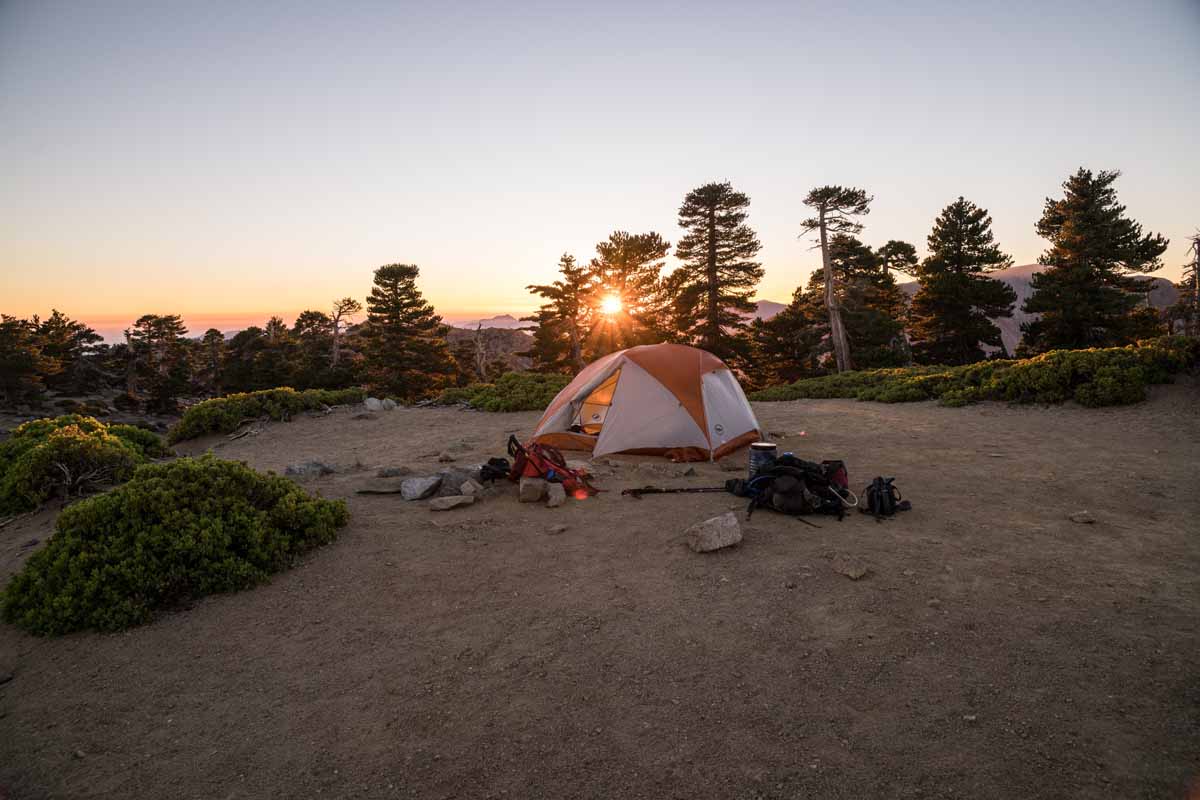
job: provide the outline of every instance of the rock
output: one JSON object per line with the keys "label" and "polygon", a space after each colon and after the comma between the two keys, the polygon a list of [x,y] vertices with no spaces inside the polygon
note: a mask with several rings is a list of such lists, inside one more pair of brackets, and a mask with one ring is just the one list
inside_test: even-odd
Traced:
{"label": "rock", "polygon": [[379,402],[383,411],[390,411],[396,409],[398,404],[390,398],[386,398]]}
{"label": "rock", "polygon": [[556,508],[562,505],[566,500],[567,495],[564,486],[560,483],[549,483],[546,487],[546,494],[547,498],[546,503],[547,507],[552,508]]}
{"label": "rock", "polygon": [[568,526],[564,524],[557,524],[551,526],[546,529],[546,533],[549,535],[556,535],[564,533],[568,530]]}
{"label": "rock", "polygon": [[470,480],[479,482],[479,469],[465,469],[457,467],[450,467],[438,471],[442,479],[442,483],[438,495],[443,496],[449,496],[466,493],[462,491],[463,484]]}
{"label": "rock", "polygon": [[698,475],[695,467],[689,466],[681,472],[681,477],[690,477]]}
{"label": "rock", "polygon": [[1070,521],[1080,524],[1094,524],[1096,520],[1087,510],[1075,512],[1069,515]]}
{"label": "rock", "polygon": [[547,489],[547,485],[545,480],[541,478],[531,477],[521,477],[519,485],[519,501],[523,503],[538,502],[545,496]]}
{"label": "rock", "polygon": [[367,411],[364,411],[353,414],[351,417],[352,420],[373,420],[377,418],[375,414]]}
{"label": "rock", "polygon": [[402,477],[410,475],[412,471],[408,466],[396,466],[394,467],[383,467],[377,470],[376,476],[380,478],[387,478]]}
{"label": "rock", "polygon": [[477,496],[483,493],[484,487],[480,483],[473,479],[469,479],[460,484],[460,491],[462,495],[471,496]]}
{"label": "rock", "polygon": [[747,470],[747,465],[736,459],[725,459],[717,462],[722,471],[731,472],[741,472]]}
{"label": "rock", "polygon": [[739,544],[743,537],[736,513],[728,512],[727,513],[696,524],[687,529],[685,533],[689,547],[695,552],[708,552]]}
{"label": "rock", "polygon": [[425,499],[436,493],[441,486],[443,478],[440,474],[435,476],[413,477],[405,479],[401,484],[401,492],[403,499],[410,501]]}
{"label": "rock", "polygon": [[456,461],[456,458],[448,452],[442,452],[438,457],[438,462],[443,463],[450,463]]}
{"label": "rock", "polygon": [[856,581],[866,577],[870,572],[869,568],[860,560],[852,557],[839,555],[834,558],[832,562],[832,567],[834,571]]}
{"label": "rock", "polygon": [[477,498],[471,495],[454,495],[452,496],[438,497],[430,501],[429,506],[433,511],[442,511],[449,510],[454,508],[473,504]]}
{"label": "rock", "polygon": [[334,473],[336,470],[324,462],[316,461],[310,461],[287,466],[284,475],[301,476],[320,476]]}
{"label": "rock", "polygon": [[938,608],[942,605],[942,601],[938,598],[930,598],[927,602],[927,606],[933,608]]}
{"label": "rock", "polygon": [[76,759],[82,760],[86,758],[86,754],[84,751],[76,749],[73,754]]}
{"label": "rock", "polygon": [[367,410],[377,412],[383,410],[383,403],[379,398],[369,397],[364,400],[364,405]]}

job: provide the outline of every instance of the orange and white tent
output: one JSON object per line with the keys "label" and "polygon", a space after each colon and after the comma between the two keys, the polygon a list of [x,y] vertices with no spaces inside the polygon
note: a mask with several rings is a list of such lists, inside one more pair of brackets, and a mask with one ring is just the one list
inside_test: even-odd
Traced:
{"label": "orange and white tent", "polygon": [[718,357],[704,350],[677,344],[659,344],[636,347],[610,354],[588,365],[553,399],[535,429],[533,441],[569,450],[590,450],[596,455],[618,453],[663,455],[680,462],[716,459],[760,438],[758,422],[735,376]]}

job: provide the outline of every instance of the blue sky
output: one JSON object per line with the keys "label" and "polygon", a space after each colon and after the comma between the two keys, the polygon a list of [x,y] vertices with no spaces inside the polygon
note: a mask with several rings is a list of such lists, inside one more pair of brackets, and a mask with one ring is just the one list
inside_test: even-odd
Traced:
{"label": "blue sky", "polygon": [[1045,245],[1032,230],[1044,201],[1077,166],[1124,171],[1117,190],[1134,219],[1172,239],[1163,276],[1177,278],[1189,235],[1200,223],[1200,2],[933,3],[379,3],[75,2],[0,0],[0,311],[23,314],[59,309],[91,319],[144,313],[251,314],[325,307],[338,295],[366,296],[374,266],[397,261],[419,264],[426,295],[447,315],[526,310],[534,304],[524,285],[551,279],[560,252],[588,259],[595,243],[614,229],[655,230],[676,241],[676,211],[686,191],[704,182],[727,179],[748,195],[767,273],[758,296],[785,301],[818,262],[798,234],[806,190],[828,182],[862,186],[877,197],[862,238],[870,244],[905,238],[922,250],[934,215],[960,193],[991,211],[998,241],[1020,264],[1034,261]]}

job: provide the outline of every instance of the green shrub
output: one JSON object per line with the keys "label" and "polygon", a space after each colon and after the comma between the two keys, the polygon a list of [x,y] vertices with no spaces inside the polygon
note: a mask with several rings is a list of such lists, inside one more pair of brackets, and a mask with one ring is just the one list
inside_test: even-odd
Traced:
{"label": "green shrub", "polygon": [[991,360],[958,367],[920,367],[855,371],[808,379],[751,393],[751,400],[774,401],[807,398],[850,398],[883,402],[908,402],[935,399],[946,406],[960,406],[984,400],[1002,400],[1021,403],[1059,403],[1072,399],[1084,406],[1095,407],[1136,403],[1145,398],[1147,385],[1169,382],[1175,374],[1194,368],[1200,360],[1200,340],[1178,336],[1147,340],[1130,347],[1052,351],[1025,360]]}
{"label": "green shrub", "polygon": [[493,412],[504,412],[538,410],[544,409],[571,380],[571,376],[554,373],[510,372],[502,375],[493,383],[483,383],[444,390],[437,399],[438,404],[448,405],[465,403],[476,409]]}
{"label": "green shrub", "polygon": [[138,465],[169,454],[161,439],[151,432],[126,425],[107,425],[91,417],[75,415],[30,421],[18,427],[7,440],[0,443],[0,513],[8,514],[34,510],[53,495],[80,495],[128,479]]}
{"label": "green shrub", "polygon": [[85,629],[112,631],[149,621],[157,611],[207,594],[240,590],[264,581],[270,574],[289,567],[298,555],[333,540],[349,517],[344,503],[312,497],[286,477],[260,474],[241,463],[219,460],[208,455],[139,467],[127,483],[107,493],[73,504],[60,514],[54,534],[9,583],[0,597],[4,619],[36,634],[55,635]]}
{"label": "green shrub", "polygon": [[213,433],[231,433],[243,423],[263,417],[285,421],[300,412],[320,409],[325,406],[359,403],[366,399],[363,390],[356,388],[338,390],[314,389],[299,391],[284,387],[275,389],[233,394],[200,402],[188,408],[179,421],[168,433],[168,442],[175,443]]}

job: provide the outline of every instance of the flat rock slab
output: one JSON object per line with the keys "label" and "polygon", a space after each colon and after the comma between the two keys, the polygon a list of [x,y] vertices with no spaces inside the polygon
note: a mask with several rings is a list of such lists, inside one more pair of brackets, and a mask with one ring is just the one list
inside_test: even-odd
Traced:
{"label": "flat rock slab", "polygon": [[474,495],[456,495],[436,498],[430,501],[429,506],[433,511],[443,511],[473,504],[476,499]]}
{"label": "flat rock slab", "polygon": [[436,493],[441,486],[444,478],[440,475],[406,478],[401,484],[401,493],[404,499],[409,501],[426,499]]}
{"label": "flat rock slab", "polygon": [[709,519],[689,527],[685,532],[688,545],[694,552],[709,552],[738,544],[742,541],[743,537],[739,522],[736,514],[731,511],[720,516]]}

